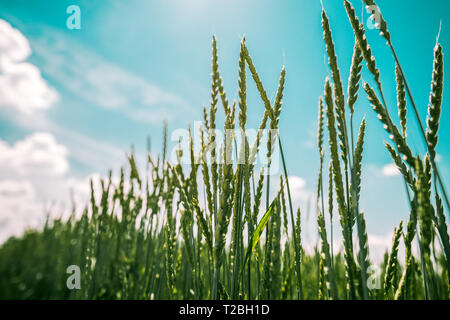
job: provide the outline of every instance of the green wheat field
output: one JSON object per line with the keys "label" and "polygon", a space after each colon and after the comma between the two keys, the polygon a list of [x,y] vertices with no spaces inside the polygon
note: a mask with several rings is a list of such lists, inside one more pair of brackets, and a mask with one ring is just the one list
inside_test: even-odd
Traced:
{"label": "green wheat field", "polygon": [[[74,211],[70,219],[48,219],[42,230],[28,230],[23,236],[10,238],[0,248],[0,299],[276,299],[367,300],[450,299],[450,246],[448,226],[449,201],[436,159],[443,90],[443,49],[439,43],[435,45],[428,116],[420,115],[392,43],[387,23],[382,16],[378,26],[396,64],[397,105],[387,105],[377,63],[365,35],[365,30],[350,2],[345,1],[345,7],[355,39],[348,87],[341,77],[328,15],[322,10],[323,36],[331,77],[325,79],[323,95],[318,98],[316,157],[320,167],[315,188],[317,205],[314,211],[320,241],[312,253],[307,253],[302,244],[302,208],[293,207],[285,158],[289,150],[283,148],[283,137],[278,134],[279,119],[283,116],[283,93],[286,71],[282,67],[275,98],[270,102],[244,38],[241,42],[238,64],[238,102],[228,101],[220,71],[216,37],[212,38],[211,98],[203,112],[200,151],[195,151],[192,135],[189,141],[189,165],[183,164],[181,146],[177,163],[169,163],[167,153],[167,125],[164,126],[164,142],[159,156],[148,154],[146,167],[139,167],[132,152],[128,157],[128,166],[120,170],[120,181],[114,183],[112,176],[102,179],[98,189],[91,182],[91,201],[85,205],[81,216]],[[366,120],[354,118],[354,106],[358,98],[370,106],[380,119],[371,126],[383,126],[389,136],[384,146],[402,175],[404,194],[409,205],[409,219],[393,227],[392,247],[385,255],[375,279],[369,250],[365,216],[359,205],[365,144]],[[264,107],[256,140],[250,143],[245,135],[247,116],[247,90],[257,90]],[[416,154],[407,140],[407,113],[415,115],[420,125],[418,134],[427,146],[425,154]],[[280,185],[275,191],[267,174],[274,156],[281,156]],[[68,266],[80,266],[80,288],[69,289]],[[224,134],[223,141],[216,141],[214,129],[237,132],[236,136]],[[333,253],[336,237],[330,230],[341,234],[342,250]],[[363,67],[370,71],[372,87],[360,77]],[[256,169],[256,157],[265,156],[267,165],[263,170]],[[263,132],[268,135],[263,148],[267,151],[262,156]],[[224,124],[215,120],[222,112]],[[365,5],[375,5],[374,1],[364,0]],[[390,116],[398,113],[399,123]]]}

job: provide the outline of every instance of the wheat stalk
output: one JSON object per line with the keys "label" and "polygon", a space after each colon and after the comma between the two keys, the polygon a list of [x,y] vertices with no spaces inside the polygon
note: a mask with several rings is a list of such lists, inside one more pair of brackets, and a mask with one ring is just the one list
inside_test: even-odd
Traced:
{"label": "wheat stalk", "polygon": [[387,299],[392,298],[392,288],[396,288],[396,280],[399,266],[398,257],[397,257],[400,240],[402,233],[403,225],[403,221],[401,221],[398,227],[395,228],[392,242],[392,246],[391,251],[389,255],[385,270],[384,287],[384,297]]}

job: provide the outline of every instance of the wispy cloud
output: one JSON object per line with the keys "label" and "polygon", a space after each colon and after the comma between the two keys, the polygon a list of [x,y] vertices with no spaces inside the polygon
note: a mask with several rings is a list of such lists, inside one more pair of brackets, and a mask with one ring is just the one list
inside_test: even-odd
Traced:
{"label": "wispy cloud", "polygon": [[381,173],[385,176],[396,176],[400,175],[400,173],[396,165],[392,163],[386,165],[381,168]]}
{"label": "wispy cloud", "polygon": [[110,62],[75,40],[68,38],[65,34],[49,28],[45,28],[44,35],[32,43],[36,53],[43,62],[39,64],[43,72],[53,81],[80,99],[102,108],[121,112],[126,116],[135,121],[160,124],[163,119],[177,117],[190,110],[190,106],[186,101],[177,95],[158,86],[116,64]]}

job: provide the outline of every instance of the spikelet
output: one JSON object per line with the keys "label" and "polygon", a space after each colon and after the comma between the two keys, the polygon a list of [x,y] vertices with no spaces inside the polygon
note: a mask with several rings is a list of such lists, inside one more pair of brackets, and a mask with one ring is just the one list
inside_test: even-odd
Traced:
{"label": "spikelet", "polygon": [[386,110],[382,105],[375,93],[368,83],[364,83],[364,89],[366,92],[374,110],[378,115],[379,120],[383,123],[385,129],[390,135],[391,140],[395,143],[397,147],[399,152],[404,155],[404,159],[411,167],[415,166],[414,158],[411,150],[407,144],[405,139],[399,131],[393,122]]}
{"label": "spikelet", "polygon": [[261,203],[262,193],[264,182],[264,168],[262,165],[261,169],[257,185],[256,192],[254,197],[253,216],[254,225],[256,225],[258,213],[259,213],[260,205]]}
{"label": "spikelet", "polygon": [[211,217],[214,211],[214,206],[213,195],[211,187],[209,172],[206,160],[206,150],[205,139],[203,130],[201,130],[201,150],[202,154],[201,161],[202,172],[203,182],[205,186],[205,187],[208,209]]}
{"label": "spikelet", "polygon": [[[272,262],[270,270],[271,272],[271,288],[270,299],[280,299],[281,295],[281,286],[282,282],[281,271],[281,227],[282,229],[281,220],[281,208],[279,196],[278,197],[274,212],[271,218],[272,224],[270,228],[270,232],[273,232],[272,239],[273,243],[271,247],[271,260]],[[283,184],[281,187],[284,188]]]}
{"label": "spikelet", "polygon": [[327,283],[325,273],[325,260],[322,254],[320,254],[319,257],[319,277],[318,296],[318,300],[327,300],[328,295],[327,288]]}
{"label": "spikelet", "polygon": [[429,148],[430,155],[433,161],[436,154],[435,149],[438,142],[438,136],[439,122],[441,111],[442,98],[443,90],[443,58],[442,48],[440,44],[436,44],[434,51],[434,62],[432,80],[430,99],[430,103],[428,109],[427,125],[426,138]]}
{"label": "spikelet", "polygon": [[328,196],[328,204],[330,220],[331,222],[333,219],[333,171],[332,162],[330,159],[329,168],[329,173]]}
{"label": "spikelet", "polygon": [[406,133],[407,117],[407,103],[405,97],[406,97],[404,80],[403,79],[400,69],[398,65],[396,65],[395,74],[396,72],[397,94],[397,99],[398,113],[401,123],[401,124],[403,136],[405,139],[407,135]]}
{"label": "spikelet", "polygon": [[239,69],[238,73],[239,77],[238,81],[239,91],[238,89],[239,101],[239,110],[240,108],[239,117],[239,122],[241,130],[245,130],[245,126],[247,118],[247,113],[246,90],[246,72],[245,65],[245,38],[242,38],[241,45],[239,61]]}
{"label": "spikelet", "polygon": [[[242,164],[242,160],[245,155],[244,154],[245,150],[241,150],[240,152],[237,166],[233,181],[233,201],[232,199],[233,207],[233,212],[232,235],[230,251],[230,260],[233,267],[234,274],[240,270],[239,247],[241,242],[243,225],[242,220],[242,204],[241,204],[243,181],[244,169],[244,165]],[[232,298],[236,298],[237,289],[238,285],[238,277],[234,276],[233,279],[231,294]],[[245,148],[246,139],[245,138],[241,145]]]}
{"label": "spikelet", "polygon": [[164,254],[165,260],[166,284],[169,290],[169,294],[173,293],[172,292],[171,288],[174,288],[175,271],[174,267],[174,257],[176,241],[175,234],[175,228],[170,222],[171,219],[167,219],[166,229],[165,227],[166,240],[164,246],[165,256]]}
{"label": "spikelet", "polygon": [[331,159],[329,163],[328,174],[328,208],[330,223],[330,250],[332,267],[334,270],[334,266],[333,237],[333,172],[332,163]]}
{"label": "spikelet", "polygon": [[350,297],[355,297],[355,291],[353,279],[353,270],[354,262],[351,236],[350,229],[350,223],[347,210],[347,206],[345,202],[344,189],[338,152],[337,143],[337,136],[335,126],[335,122],[331,86],[327,77],[325,85],[325,101],[327,105],[327,113],[329,136],[329,140],[331,155],[333,166],[333,179],[335,183],[335,187],[337,198],[341,226],[344,239],[344,244],[345,250],[344,255],[346,263],[347,282],[348,288],[350,291]]}
{"label": "spikelet", "polygon": [[[437,214],[436,229],[437,229],[442,242],[443,248],[444,253],[447,261],[450,261],[450,241],[447,224],[445,215],[444,214],[444,209],[442,204],[442,200],[440,199],[439,195],[435,193],[436,209]],[[447,263],[447,274],[450,274],[450,264]],[[449,297],[450,291],[450,282],[448,285],[448,292],[447,297]]]}
{"label": "spikelet", "polygon": [[390,154],[400,173],[401,173],[405,180],[411,187],[413,190],[415,184],[414,179],[411,172],[403,161],[401,157],[396,151],[389,143],[385,142],[385,146]]}
{"label": "spikelet", "polygon": [[354,156],[353,165],[354,166],[353,171],[353,182],[351,198],[352,200],[352,207],[355,208],[357,207],[359,200],[361,184],[361,179],[362,157],[363,147],[364,143],[364,139],[366,123],[365,119],[363,119],[360,126],[358,138]]}
{"label": "spikelet", "polygon": [[130,166],[130,179],[132,180],[136,180],[138,183],[140,187],[141,185],[141,180],[139,176],[139,174],[136,163],[134,158],[134,154],[132,152],[128,158]]}
{"label": "spikelet", "polygon": [[263,131],[266,127],[268,118],[268,113],[269,112],[265,111],[259,127],[255,141],[251,149],[250,150],[248,163],[252,166],[251,171],[253,170],[253,166],[255,161],[256,161],[256,156],[259,150],[263,135]]}
{"label": "spikelet", "polygon": [[436,289],[433,280],[434,275],[433,268],[433,264],[431,260],[431,250],[430,246],[433,241],[435,231],[433,227],[434,213],[430,200],[429,178],[431,178],[431,165],[426,163],[430,161],[425,158],[425,165],[421,162],[419,155],[416,159],[416,165],[415,170],[417,175],[416,186],[416,204],[419,226],[420,236],[419,243],[422,266],[423,266],[422,271],[426,286],[427,295],[432,299],[436,296]]}
{"label": "spikelet", "polygon": [[246,61],[253,78],[256,85],[261,98],[262,99],[269,117],[273,122],[274,118],[274,117],[272,108],[266,92],[264,88],[257,72],[250,55],[247,48],[244,43],[244,48]]}
{"label": "spikelet", "polygon": [[[232,203],[233,199],[233,176],[232,146],[233,138],[229,133],[234,129],[234,118],[236,106],[236,102],[235,101],[230,109],[228,106],[228,102],[224,96],[223,88],[219,84],[219,93],[220,93],[225,112],[225,133],[224,142],[223,157],[224,161],[219,168],[219,184],[218,188],[219,200],[217,216],[217,225],[215,229],[214,242],[214,259],[215,263],[214,270],[214,280],[213,284],[212,297],[216,298],[217,294],[220,269],[224,261],[224,250],[227,232],[233,207]],[[222,150],[222,145],[219,149]]]}
{"label": "spikelet", "polygon": [[381,87],[380,77],[380,73],[376,65],[375,57],[372,55],[372,51],[367,41],[363,24],[359,22],[359,20],[356,15],[354,9],[352,5],[349,1],[345,0],[345,5],[347,13],[360,49],[365,60],[369,71],[373,75],[376,82],[379,87]]}
{"label": "spikelet", "polygon": [[[330,286],[331,288],[331,296],[333,299],[337,299],[338,295],[336,281],[330,253],[330,247],[327,239],[327,235],[324,216],[322,211],[318,210],[318,215],[317,219],[319,236],[320,236],[321,248],[321,254],[320,252],[321,261],[324,265],[324,276],[326,276],[328,284],[327,287]],[[322,293],[323,297],[325,295],[323,291]]]}
{"label": "spikelet", "polygon": [[424,158],[424,183],[425,183],[424,187],[424,191],[426,196],[426,200],[429,204],[429,208],[431,211],[431,216],[433,220],[435,220],[434,211],[434,209],[431,203],[431,193],[432,185],[431,187],[432,179],[432,172],[430,155],[427,153]]}
{"label": "spikelet", "polygon": [[355,42],[350,73],[348,84],[348,99],[347,103],[349,107],[351,114],[355,113],[354,112],[354,105],[358,97],[359,84],[361,77],[362,64],[363,58],[359,46],[357,42]]}
{"label": "spikelet", "polygon": [[[244,197],[243,202],[244,200],[245,219],[247,223],[247,228],[249,243],[252,235],[256,226],[256,220],[254,223],[253,218],[251,204],[251,187],[250,189],[251,170],[250,165],[244,165],[244,175],[243,179],[244,185]],[[249,155],[249,146],[247,138],[245,141],[245,158],[248,159]]]}
{"label": "spikelet", "polygon": [[367,281],[367,270],[370,265],[369,256],[369,252],[368,237],[366,227],[366,223],[363,211],[356,216],[357,223],[357,227],[359,242],[359,253],[358,255],[361,272],[361,277],[363,288],[364,295],[364,299],[368,300],[367,286],[365,285]]}
{"label": "spikelet", "polygon": [[329,64],[331,71],[334,84],[334,91],[336,106],[336,116],[338,132],[339,132],[340,146],[342,152],[341,155],[347,170],[347,160],[348,144],[346,128],[345,111],[345,100],[343,90],[342,82],[340,76],[340,72],[338,67],[337,58],[335,53],[335,49],[328,18],[324,10],[322,10],[322,27],[324,32],[323,34],[326,45],[326,49],[329,59]]}
{"label": "spikelet", "polygon": [[230,110],[229,109],[229,104],[224,87],[223,86],[223,82],[218,69],[217,68],[215,76],[217,78],[215,79],[218,90],[219,95],[224,109],[225,114],[229,114]]}
{"label": "spikelet", "polygon": [[205,105],[203,108],[203,117],[204,125],[207,131],[208,131],[209,127],[209,124],[208,113]]}
{"label": "spikelet", "polygon": [[[285,74],[286,74],[284,66],[281,71],[276,97],[272,111],[272,117],[270,123],[270,129],[268,133],[267,146],[267,153],[266,155],[268,168],[270,168],[272,160],[272,155],[274,151],[276,145],[276,141],[278,137],[278,130],[279,116],[281,112],[282,101],[285,79]],[[270,183],[268,182],[267,186],[267,191],[269,188]],[[266,204],[268,202],[268,198],[266,198]],[[268,181],[270,180],[270,176],[268,176]],[[268,197],[268,191],[267,192]]]}
{"label": "spikelet", "polygon": [[379,8],[375,2],[376,1],[370,0],[361,0],[366,4],[366,8],[367,12],[372,14],[371,18],[376,22],[376,28],[380,30],[380,35],[384,37],[388,44],[392,43],[391,42],[391,37],[389,32],[387,28],[387,24],[383,17]]}
{"label": "spikelet", "polygon": [[284,67],[283,66],[281,72],[280,76],[279,83],[275,100],[273,107],[274,123],[270,125],[272,125],[272,129],[274,129],[278,128],[279,117],[281,112],[283,94],[285,82],[286,71]]}
{"label": "spikelet", "polygon": [[191,210],[181,210],[181,217],[180,221],[181,227],[181,232],[183,237],[184,243],[185,249],[186,247],[186,252],[190,266],[194,264],[194,255],[191,238],[191,230],[193,222],[193,215]]}
{"label": "spikelet", "polygon": [[414,281],[413,277],[415,272],[414,269],[414,257],[412,256],[408,256],[406,260],[406,264],[404,270],[400,279],[399,284],[394,296],[394,300],[404,300],[408,299],[411,294],[412,293],[408,291],[413,291],[408,288],[411,282]]}
{"label": "spikelet", "polygon": [[284,66],[281,71],[278,87],[274,104],[273,111],[273,118],[270,122],[270,126],[269,137],[267,142],[267,146],[268,154],[267,152],[268,165],[270,166],[271,161],[271,157],[273,153],[275,147],[275,143],[277,136],[276,130],[278,129],[279,117],[281,112],[283,93],[285,81],[285,77],[286,73]]}
{"label": "spikelet", "polygon": [[[274,229],[273,226],[273,219],[270,219],[269,222],[270,227],[267,229],[265,245],[264,246],[264,254],[263,277],[263,288],[266,299],[271,299],[272,280],[272,274],[273,262],[272,258],[275,258],[272,256],[273,238]],[[277,206],[276,202],[272,209],[274,213],[271,215],[276,214]]]}
{"label": "spikelet", "polygon": [[318,144],[319,154],[322,154],[323,150],[323,137],[324,117],[323,102],[323,98],[321,97],[319,98],[318,111],[318,139],[317,137]]}
{"label": "spikelet", "polygon": [[[233,272],[236,273],[240,270],[240,257],[239,255],[240,245],[242,241],[242,232],[243,228],[241,196],[242,192],[244,176],[244,170],[248,169],[243,167],[243,162],[247,163],[248,155],[246,154],[247,138],[245,134],[245,126],[247,118],[246,86],[245,55],[244,53],[245,41],[244,37],[241,42],[240,58],[239,59],[238,84],[239,88],[238,92],[239,98],[239,123],[242,139],[235,176],[233,183],[234,184],[233,205],[233,213],[232,236],[230,252],[230,260],[233,267]],[[237,297],[238,287],[238,276],[233,276],[231,295],[233,299]]]}
{"label": "spikelet", "polygon": [[212,239],[211,232],[208,226],[208,224],[198,203],[198,202],[197,198],[192,198],[191,201],[192,201],[192,205],[196,214],[197,219],[200,230],[204,237],[205,237],[208,248],[212,254],[213,251],[212,244]]}
{"label": "spikelet", "polygon": [[416,185],[417,197],[417,211],[418,219],[420,230],[420,240],[422,253],[426,260],[430,257],[430,246],[432,239],[432,218],[430,214],[430,206],[427,189],[427,180],[425,171],[422,162],[417,157],[415,170],[417,175]]}
{"label": "spikelet", "polygon": [[[298,208],[297,213],[297,215],[295,224],[295,230],[298,241],[297,246],[298,244],[301,249],[302,243],[301,245],[301,213],[300,208]],[[301,250],[299,251],[302,252]]]}
{"label": "spikelet", "polygon": [[334,84],[335,96],[337,108],[342,108],[345,103],[341,80],[340,73],[337,62],[337,58],[335,52],[335,48],[332,36],[328,18],[326,14],[325,10],[322,10],[322,20],[323,36],[325,41],[327,54],[329,59],[329,64],[332,74]]}
{"label": "spikelet", "polygon": [[198,193],[197,174],[199,165],[197,160],[194,154],[194,143],[192,135],[191,129],[189,126],[188,130],[189,136],[189,143],[190,151],[189,149],[190,154],[191,170],[189,178],[190,183],[188,192],[189,192],[189,196],[193,197],[198,198]]}
{"label": "spikelet", "polygon": [[401,221],[399,227],[395,228],[392,242],[392,246],[386,266],[385,272],[384,287],[384,296],[387,300],[392,298],[392,288],[396,288],[397,276],[398,269],[399,267],[399,263],[397,255],[403,228],[403,221]]}
{"label": "spikelet", "polygon": [[342,179],[341,168],[338,154],[337,143],[337,136],[335,126],[334,108],[333,103],[331,86],[328,77],[325,84],[325,101],[327,105],[327,110],[326,110],[328,122],[329,138],[330,149],[331,153],[331,157],[333,164],[333,177],[335,182],[336,188],[337,197],[339,206],[339,210],[344,211],[346,207],[345,202],[344,189]]}
{"label": "spikelet", "polygon": [[[323,153],[321,154],[320,155],[320,160],[319,164],[318,179],[316,193],[317,206],[319,209],[319,200],[320,200],[323,187],[323,181],[322,183],[323,177],[322,179],[323,173],[323,168],[324,158],[325,154]],[[321,209],[322,210],[324,210],[323,205]]]}
{"label": "spikelet", "polygon": [[210,104],[208,132],[209,138],[209,146],[211,146],[210,152],[211,158],[211,172],[213,191],[213,195],[214,205],[213,212],[216,220],[217,201],[218,187],[218,170],[216,150],[216,134],[215,136],[216,123],[215,118],[217,110],[218,94],[218,88],[217,79],[220,77],[218,69],[218,59],[216,39],[217,38],[213,37],[212,42],[212,63],[211,86],[211,100]]}
{"label": "spikelet", "polygon": [[286,237],[288,238],[289,236],[288,223],[287,212],[285,196],[284,190],[284,186],[283,175],[280,175],[280,192],[281,208],[283,215],[283,224],[285,232]]}
{"label": "spikelet", "polygon": [[212,58],[211,91],[210,114],[211,129],[215,127],[215,115],[217,110],[218,94],[219,93],[218,86],[219,76],[220,78],[218,67],[218,61],[217,44],[215,36],[213,36],[212,43]]}

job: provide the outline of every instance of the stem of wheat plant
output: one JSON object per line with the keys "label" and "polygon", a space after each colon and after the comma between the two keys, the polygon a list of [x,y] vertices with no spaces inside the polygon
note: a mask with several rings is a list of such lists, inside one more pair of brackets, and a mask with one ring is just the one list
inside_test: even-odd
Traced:
{"label": "stem of wheat plant", "polygon": [[[164,124],[162,151],[158,156],[147,151],[145,170],[140,170],[133,151],[129,154],[127,167],[120,169],[118,179],[111,173],[99,181],[92,181],[90,200],[81,210],[74,206],[70,218],[48,218],[42,230],[30,230],[18,238],[11,238],[0,247],[0,299],[271,299],[450,299],[450,244],[444,204],[449,207],[444,185],[435,162],[443,91],[443,48],[436,43],[426,131],[421,129],[427,148],[426,155],[419,155],[407,142],[407,95],[417,117],[420,121],[405,75],[393,48],[386,21],[381,16],[380,29],[394,55],[399,126],[391,118],[375,58],[365,35],[365,31],[349,1],[344,2],[355,37],[347,89],[342,80],[329,20],[324,8],[321,14],[325,48],[328,58],[330,76],[325,79],[323,97],[319,98],[318,134],[319,168],[316,193],[317,234],[319,242],[311,253],[302,246],[302,209],[294,206],[286,156],[289,152],[278,133],[287,71],[282,66],[274,100],[270,101],[243,37],[237,62],[238,101],[229,102],[220,73],[217,39],[212,38],[211,91],[209,107],[204,107],[199,140],[194,137],[190,127],[188,141],[180,141],[176,149],[176,161],[170,163],[167,156],[168,123]],[[364,89],[370,104],[389,135],[390,142],[385,142],[386,149],[401,173],[409,206],[409,217],[404,230],[401,220],[394,230],[392,247],[379,267],[379,286],[370,286],[368,282],[373,278],[365,216],[361,209],[360,198],[365,177],[363,167],[366,127],[375,125],[354,117],[360,86]],[[248,112],[259,113],[261,117],[255,141],[246,136]],[[277,156],[281,157],[282,169],[279,186],[272,191],[270,162]],[[81,270],[80,284],[69,283],[67,272],[73,265]],[[360,78],[364,60],[378,90]],[[342,236],[341,251],[334,233],[333,219],[336,211]],[[261,105],[247,105],[248,91],[257,89]],[[265,157],[267,165],[258,170],[257,157]],[[267,153],[262,154],[263,138],[267,138]],[[223,139],[218,139],[217,130],[225,129]],[[375,2],[366,0],[365,4],[374,8]],[[224,121],[219,123],[218,111],[222,113]],[[404,260],[399,258],[404,246]],[[356,132],[354,122],[361,124]]]}

